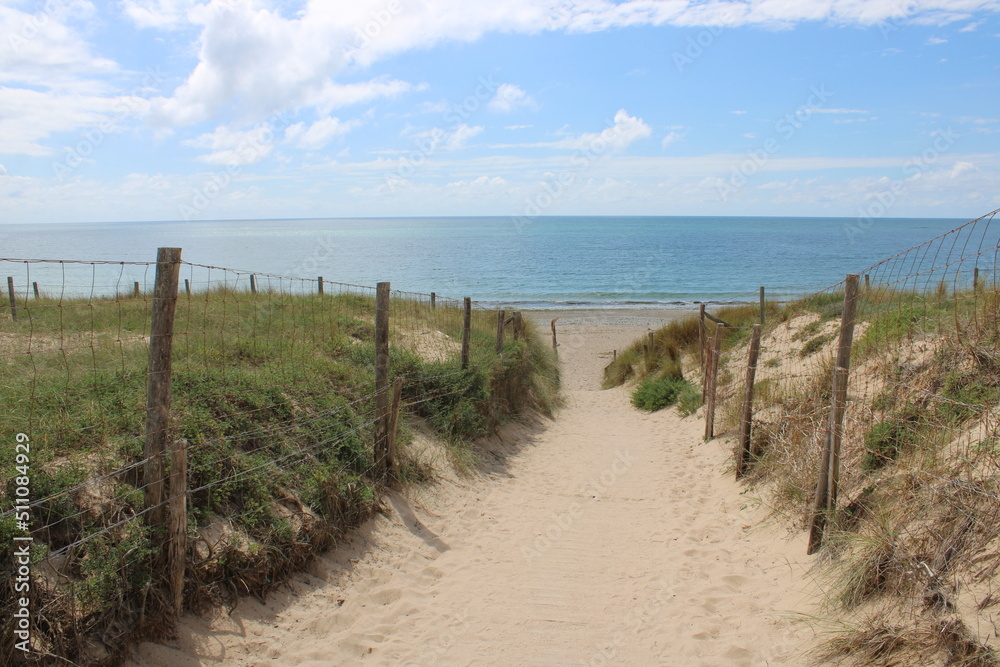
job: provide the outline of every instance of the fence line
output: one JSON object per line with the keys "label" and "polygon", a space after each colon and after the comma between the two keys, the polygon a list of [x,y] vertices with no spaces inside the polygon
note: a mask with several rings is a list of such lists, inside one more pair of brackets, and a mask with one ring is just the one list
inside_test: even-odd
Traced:
{"label": "fence line", "polygon": [[[190,263],[168,253],[151,262],[0,259],[10,278],[11,315],[0,318],[0,351],[7,418],[0,430],[5,506],[0,509],[1,549],[12,549],[12,538],[32,541],[33,650],[82,660],[88,632],[113,625],[119,634],[103,636],[110,647],[121,648],[120,639],[160,612],[175,614],[204,594],[193,582],[209,569],[219,581],[240,577],[225,560],[233,555],[254,560],[225,536],[234,530],[266,545],[300,532],[293,553],[305,542],[322,546],[339,524],[397,474],[394,447],[398,410],[431,416],[443,401],[467,401],[476,376],[497,364],[513,341],[496,342],[513,321],[498,329],[495,312],[466,299],[386,289],[388,317],[376,324],[376,288],[318,278],[304,279]],[[15,456],[11,445],[20,432],[30,441],[30,497],[15,508]],[[13,580],[18,570],[4,565],[0,575],[0,610],[14,611]],[[294,478],[304,482],[299,499],[280,499],[280,490]],[[127,597],[140,592],[144,601],[136,607],[108,604],[110,594]],[[170,585],[151,597],[140,591],[161,590],[151,571],[169,572]],[[387,335],[379,361],[372,343],[377,326]],[[12,639],[5,635],[0,653],[14,656]],[[173,267],[168,279],[157,280],[157,267]],[[257,558],[265,568],[275,566],[265,554]],[[208,535],[214,526],[224,526],[217,540]],[[189,532],[184,516],[203,527]],[[328,527],[303,533],[322,519]]]}
{"label": "fence line", "polygon": [[[997,278],[1000,235],[993,222],[1000,209],[879,262],[827,288],[785,305],[781,319],[765,324],[757,362],[750,358],[750,345],[742,340],[729,351],[730,368],[753,368],[757,376],[732,373],[720,387],[704,374],[709,391],[718,391],[722,421],[740,436],[733,451],[736,472],[765,493],[764,502],[811,531],[809,553],[822,549],[843,570],[838,596],[849,610],[891,592],[896,597],[854,613],[861,643],[868,632],[897,636],[908,623],[916,637],[937,637],[932,650],[953,650],[941,636],[964,642],[965,655],[990,655],[993,640],[976,623],[989,627],[996,598],[991,581],[1000,563],[995,551],[1000,541],[1000,283]],[[755,397],[746,422],[747,376]]]}

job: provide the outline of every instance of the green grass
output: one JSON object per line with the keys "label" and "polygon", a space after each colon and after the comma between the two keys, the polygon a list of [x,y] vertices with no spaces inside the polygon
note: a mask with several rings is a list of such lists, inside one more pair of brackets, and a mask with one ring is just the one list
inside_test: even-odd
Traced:
{"label": "green grass", "polygon": [[[224,517],[236,532],[190,574],[198,582],[187,594],[192,603],[236,591],[262,593],[376,508],[379,482],[373,473],[374,299],[354,294],[298,296],[219,289],[178,299],[174,338],[171,437],[187,439],[190,533]],[[102,634],[112,653],[123,648],[117,640],[162,611],[160,595],[149,595],[149,584],[159,579],[161,530],[133,519],[143,508],[141,465],[145,430],[148,299],[129,296],[117,299],[29,301],[16,322],[0,317],[0,393],[6,414],[0,428],[0,489],[8,499],[13,490],[14,435],[23,430],[32,436],[32,498],[55,496],[32,509],[36,557],[105,530],[72,550],[65,571],[86,583],[71,589],[39,588],[38,605],[49,615],[36,634],[38,643],[75,661],[85,659],[83,636],[109,626],[120,634]],[[404,377],[403,402],[444,438],[464,446],[514,416],[533,409],[550,413],[558,404],[558,367],[553,353],[528,322],[523,341],[507,340],[501,359],[495,353],[495,313],[474,311],[469,370],[460,368],[461,309],[439,305],[437,309],[396,299],[392,300],[390,377]],[[48,629],[77,627],[71,638]],[[12,601],[7,588],[0,606],[6,613]],[[0,558],[8,558],[11,540],[3,540]],[[0,534],[17,530],[4,519]],[[113,472],[98,485],[87,481]]]}
{"label": "green grass", "polygon": [[[648,378],[640,383],[633,393],[632,398],[632,404],[639,409],[649,412],[657,411],[677,403],[682,393],[691,385],[681,377],[669,376],[654,378]],[[691,400],[689,391],[685,399],[689,406]]]}
{"label": "green grass", "polygon": [[[614,361],[606,367],[603,380],[603,387],[608,388],[619,386],[632,379],[642,380],[648,377],[669,375],[684,376],[687,367],[697,366],[699,338],[699,319],[693,315],[674,320],[654,332],[654,342],[652,350],[647,350],[648,337],[641,338],[619,353]],[[759,322],[760,312],[757,303],[722,307],[713,313],[732,327],[723,330],[723,349],[729,349],[745,341],[749,336],[750,327]],[[765,307],[766,316],[774,321],[780,317],[781,310],[777,304],[766,302]],[[716,324],[706,319],[707,336],[714,335]]]}

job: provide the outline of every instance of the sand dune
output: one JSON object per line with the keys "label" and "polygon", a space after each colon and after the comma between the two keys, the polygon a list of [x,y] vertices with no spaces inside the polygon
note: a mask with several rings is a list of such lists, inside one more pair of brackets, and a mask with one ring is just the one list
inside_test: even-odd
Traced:
{"label": "sand dune", "polygon": [[800,665],[812,639],[809,628],[794,617],[812,610],[803,537],[758,527],[759,517],[724,471],[728,451],[722,442],[701,444],[702,420],[679,418],[673,410],[646,416],[630,407],[626,390],[599,391],[600,373],[612,348],[622,348],[646,329],[569,319],[559,327],[568,403],[556,420],[518,426],[487,450],[486,472],[471,478],[446,474],[437,486],[387,498],[387,513],[368,523],[349,543],[326,556],[264,605],[245,599],[233,615],[185,616],[174,641],[140,646],[139,665],[435,665],[442,664],[563,665]]}

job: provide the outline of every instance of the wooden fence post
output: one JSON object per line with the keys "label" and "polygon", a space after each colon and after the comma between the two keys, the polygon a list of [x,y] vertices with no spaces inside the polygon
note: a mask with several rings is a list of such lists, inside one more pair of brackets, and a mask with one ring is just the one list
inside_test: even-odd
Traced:
{"label": "wooden fence post", "polygon": [[137,280],[134,283],[134,292],[133,292],[135,297],[140,297],[141,295],[141,291],[140,284]]}
{"label": "wooden fence post", "polygon": [[250,274],[250,288],[252,294],[256,294],[257,290],[256,279],[255,274]]}
{"label": "wooden fence post", "polygon": [[520,340],[522,333],[522,316],[520,311],[515,311],[513,314],[513,328],[514,340]]}
{"label": "wooden fence post", "polygon": [[430,297],[430,304],[432,309],[436,308],[436,296],[437,296],[435,292],[431,292]]}
{"label": "wooden fence post", "polygon": [[469,364],[471,335],[471,297],[464,297],[463,333],[461,356],[461,367],[463,370],[468,368]]}
{"label": "wooden fence post", "polygon": [[760,286],[759,291],[760,313],[760,324],[763,326],[765,323],[766,306],[765,303],[765,286]]}
{"label": "wooden fence post", "polygon": [[318,278],[318,294],[322,296],[323,294],[324,296],[324,279],[321,275]]}
{"label": "wooden fence post", "polygon": [[556,321],[560,318],[556,317],[557,318],[552,319],[550,324],[552,333],[552,346],[555,351],[558,346],[557,340],[556,329]]}
{"label": "wooden fence post", "polygon": [[390,399],[388,377],[389,343],[390,287],[390,282],[378,282],[376,290],[375,342],[375,375],[376,409],[377,420],[374,452],[376,468],[380,476],[384,479],[388,472],[389,452]]}
{"label": "wooden fence post", "polygon": [[497,313],[496,344],[496,355],[502,355],[504,343],[504,337],[505,329],[504,325],[505,317],[505,311],[500,309]]}
{"label": "wooden fence post", "polygon": [[185,291],[186,295],[189,296],[191,295],[191,291],[190,280],[188,279],[184,279]]}
{"label": "wooden fence post", "polygon": [[12,276],[7,276],[7,282],[9,298],[9,303],[11,312],[12,320],[17,322],[17,312],[15,291],[14,284],[14,280]]}
{"label": "wooden fence post", "polygon": [[172,347],[181,255],[181,248],[159,248],[152,303],[148,369],[143,482],[145,489],[145,507],[148,511],[147,521],[150,526],[164,525],[165,519],[165,459],[167,452],[171,394]]}
{"label": "wooden fence post", "polygon": [[865,285],[865,289],[866,291],[870,290],[870,274],[866,274],[864,275]]}
{"label": "wooden fence post", "polygon": [[183,591],[186,566],[187,542],[187,442],[183,439],[174,441],[170,454],[171,462],[169,484],[169,519],[168,570],[170,574],[170,591],[175,615],[180,617],[183,607]]}
{"label": "wooden fence post", "polygon": [[821,456],[814,509],[807,553],[813,554],[821,547],[827,521],[836,506],[839,479],[840,453],[843,420],[845,414],[851,351],[857,301],[858,275],[850,273],[845,282],[844,304],[836,359],[832,379],[831,408]]}
{"label": "wooden fence post", "polygon": [[979,266],[975,266],[973,272],[973,291],[978,293],[979,281]]}
{"label": "wooden fence post", "polygon": [[751,457],[751,438],[754,385],[760,345],[761,325],[754,324],[749,349],[747,371],[743,403],[741,412],[740,433],[738,447],[738,457],[736,469],[736,475],[737,479],[745,475],[748,470]]}
{"label": "wooden fence post", "polygon": [[714,424],[717,394],[717,384],[719,365],[721,354],[722,333],[725,325],[721,323],[717,323],[716,330],[713,340],[712,348],[709,352],[709,359],[708,396],[706,413],[705,440],[711,440],[714,436]]}
{"label": "wooden fence post", "polygon": [[34,295],[36,300],[40,300],[40,291],[39,286],[37,281],[36,281],[32,283],[32,284]]}

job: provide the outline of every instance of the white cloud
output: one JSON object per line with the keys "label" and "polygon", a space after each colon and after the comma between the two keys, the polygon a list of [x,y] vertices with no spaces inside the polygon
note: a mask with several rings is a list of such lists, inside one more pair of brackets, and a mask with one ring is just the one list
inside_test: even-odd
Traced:
{"label": "white cloud", "polygon": [[730,113],[737,115],[744,115],[748,112],[745,110],[732,110]]}
{"label": "white cloud", "polygon": [[985,20],[980,20],[973,22],[966,25],[959,30],[959,32],[973,32],[977,30],[981,26],[985,23]]}
{"label": "white cloud", "polygon": [[492,111],[499,113],[509,113],[520,108],[536,109],[538,104],[523,90],[515,84],[504,83],[498,87],[495,95],[488,104],[488,108]]}
{"label": "white cloud", "polygon": [[73,145],[85,143],[88,152],[95,150],[103,141],[107,134],[119,131],[121,121],[144,112],[146,101],[139,98],[67,94],[21,88],[0,88],[0,154],[21,154],[33,156],[51,155],[55,150],[42,142],[57,133],[78,132],[70,141]]}
{"label": "white cloud", "polygon": [[193,147],[207,149],[211,152],[199,157],[199,161],[212,164],[220,164],[230,166],[242,166],[257,163],[272,152],[274,145],[274,136],[271,127],[265,123],[248,130],[237,130],[229,127],[221,126],[211,133],[202,134],[195,139],[185,141],[184,144]]}
{"label": "white cloud", "polygon": [[335,117],[325,117],[314,122],[307,129],[304,122],[295,123],[285,129],[285,139],[294,141],[298,147],[310,150],[317,150],[323,148],[334,138],[346,134],[359,126],[361,122],[357,120],[343,121]]}
{"label": "white cloud", "polygon": [[178,27],[183,23],[189,11],[199,4],[196,0],[124,0],[122,6],[124,12],[139,28],[151,28],[170,29]]}
{"label": "white cloud", "polygon": [[481,126],[475,126],[471,127],[463,123],[450,134],[446,136],[444,143],[446,148],[454,150],[464,148],[469,140],[482,132],[484,128]]}
{"label": "white cloud", "polygon": [[941,45],[945,44],[949,41],[947,39],[935,37],[931,37],[926,40],[925,44],[930,46]]}
{"label": "white cloud", "polygon": [[[259,3],[254,0],[126,0],[124,12],[141,25],[171,28],[183,24],[200,29],[198,63],[170,97],[157,100],[155,119],[171,127],[209,120],[230,107],[243,113],[242,123],[258,122],[277,112],[314,105],[346,103],[334,81],[348,67],[366,65],[416,49],[427,48],[444,41],[472,42],[489,32],[532,34],[547,30],[590,32],[626,26],[651,25],[699,26],[704,25],[781,27],[803,22],[867,25],[888,21],[908,21],[944,24],[975,11],[997,11],[995,0],[919,0],[901,5],[897,0],[800,2],[776,0],[682,2],[641,0],[587,0],[573,3],[562,0],[511,0],[501,3],[470,3],[465,0],[427,0],[403,5],[373,0],[336,4],[325,0],[306,0],[293,11],[278,3]],[[492,108],[502,112],[531,104],[531,98],[511,83],[498,93]],[[407,91],[406,83],[391,88],[369,89],[368,95],[400,94]]]}
{"label": "white cloud", "polygon": [[435,128],[417,133],[413,136],[423,153],[430,154],[440,149],[457,150],[465,148],[469,140],[482,132],[484,128],[480,126],[470,126],[462,124],[450,131]]}
{"label": "white cloud", "polygon": [[683,138],[684,134],[677,131],[672,131],[663,137],[662,143],[662,147],[665,148],[675,143]]}
{"label": "white cloud", "polygon": [[514,130],[527,129],[533,127],[532,125],[510,125],[508,126],[504,126],[504,129],[510,130]]}
{"label": "white cloud", "polygon": [[609,150],[613,152],[622,152],[635,141],[646,138],[652,135],[652,128],[640,118],[629,116],[625,109],[620,109],[614,116],[614,124],[601,132],[585,133],[575,137],[570,137],[554,142],[535,144],[537,146],[586,151],[599,154]]}

